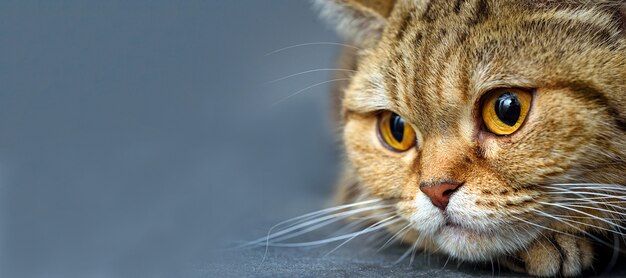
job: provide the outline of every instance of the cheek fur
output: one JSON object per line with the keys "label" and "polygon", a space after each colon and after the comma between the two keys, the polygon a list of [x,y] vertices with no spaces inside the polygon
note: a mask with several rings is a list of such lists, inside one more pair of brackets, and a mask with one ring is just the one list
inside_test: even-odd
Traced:
{"label": "cheek fur", "polygon": [[602,144],[601,135],[610,132],[600,124],[609,119],[603,119],[601,108],[593,104],[574,97],[570,91],[539,91],[536,95],[535,104],[521,133],[499,143],[497,155],[490,160],[491,168],[499,172],[501,176],[507,179],[510,184],[540,184],[554,182],[562,182],[573,178],[572,170],[601,162]]}
{"label": "cheek fur", "polygon": [[362,115],[352,114],[348,116],[344,130],[344,140],[348,158],[350,162],[356,170],[359,181],[364,188],[372,195],[384,198],[404,198],[407,186],[417,188],[416,172],[413,168],[414,162],[417,157],[417,152],[414,148],[402,153],[393,152],[387,149],[380,143],[376,133],[376,117],[373,115]]}

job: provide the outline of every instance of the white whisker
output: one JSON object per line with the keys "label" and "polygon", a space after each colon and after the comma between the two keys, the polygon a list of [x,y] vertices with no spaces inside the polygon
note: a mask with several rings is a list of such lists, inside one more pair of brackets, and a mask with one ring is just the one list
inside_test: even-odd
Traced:
{"label": "white whisker", "polygon": [[[618,211],[624,211],[625,209],[623,205],[625,202],[623,201],[611,202],[609,201],[605,202],[601,202],[590,200],[586,198],[576,199],[573,202],[558,198],[554,199],[554,201],[558,201],[558,203],[571,206],[575,206],[589,208],[589,207],[582,205],[591,205],[595,209],[600,211],[604,211],[617,214],[622,214]],[[614,208],[617,210],[606,210],[599,208],[603,206],[607,208]],[[614,205],[617,203],[622,205]]]}
{"label": "white whisker", "polygon": [[565,184],[565,186],[562,184],[554,184],[546,187],[557,188],[563,190],[577,190],[581,189],[590,190],[607,191],[619,193],[623,193],[626,192],[626,186],[611,184]]}
{"label": "white whisker", "polygon": [[[582,219],[586,219],[590,220],[591,219],[596,219],[591,217],[586,216],[572,215],[554,215],[552,216],[564,218]],[[626,220],[623,218],[605,218],[603,219],[617,221],[621,221]]]}
{"label": "white whisker", "polygon": [[346,232],[353,231],[355,227],[359,227],[360,226],[365,222],[372,220],[374,220],[386,217],[392,214],[395,214],[395,212],[390,212],[380,215],[376,214],[370,215],[365,216],[367,217],[351,217],[347,220],[351,222],[347,225],[341,228],[332,234],[333,235],[337,235],[342,234]]}
{"label": "white whisker", "polygon": [[322,245],[328,243],[334,242],[350,238],[356,235],[360,235],[373,232],[381,229],[386,226],[378,226],[366,231],[368,232],[361,231],[339,236],[321,240],[317,240],[313,241],[296,243],[270,243],[270,246],[275,247],[306,247],[311,246]]}
{"label": "white whisker", "polygon": [[[626,200],[620,201],[603,201],[608,199],[606,198],[608,197],[593,197],[575,198],[561,197],[557,197],[553,199],[555,200],[562,201],[572,201],[586,203],[593,203],[600,204],[611,203],[615,203],[619,204],[626,203]],[[600,202],[595,200],[603,200]]]}
{"label": "white whisker", "polygon": [[[409,265],[412,265],[416,255],[417,251],[417,247],[416,245],[413,249],[410,260],[409,261]],[[429,266],[430,264],[430,254],[429,256]]]}
{"label": "white whisker", "polygon": [[275,237],[271,238],[271,242],[278,242],[293,238],[319,229],[320,228],[324,227],[336,222],[343,220],[343,218],[331,218],[331,219],[309,227],[305,229],[279,237]]}
{"label": "white whisker", "polygon": [[[333,207],[314,212],[309,213],[290,219],[281,222],[275,225],[269,229],[267,236],[247,243],[241,246],[242,247],[246,246],[253,245],[266,241],[270,239],[284,234],[286,230],[282,230],[278,233],[271,236],[273,230],[277,228],[282,225],[292,222],[297,221],[292,225],[285,228],[287,229],[295,230],[308,225],[303,225],[303,223],[315,224],[326,220],[335,217],[346,215],[350,215],[349,212],[354,212],[355,209],[349,210],[345,212],[341,212],[340,214],[335,214],[327,216],[322,219],[318,217],[316,222],[310,223],[310,219],[318,216],[346,209],[373,203],[380,202],[380,199],[375,199],[356,203],[345,205]],[[367,210],[372,209],[384,208],[388,206],[382,206],[378,206],[363,208],[356,208],[357,212],[356,213]],[[295,226],[299,226],[295,228]]]}
{"label": "white whisker", "polygon": [[[565,191],[565,193],[575,194],[589,195],[596,196],[600,196],[604,197],[608,199],[613,199],[626,200],[626,196],[617,196],[605,194],[594,192],[579,192],[569,191]],[[547,194],[553,194],[560,195],[565,194],[562,192],[544,192]]]}
{"label": "white whisker", "polygon": [[594,228],[610,232],[619,234],[623,236],[626,236],[626,234],[617,231],[591,224],[578,221],[570,219],[565,219],[561,218],[536,210],[535,211],[535,212],[556,220],[562,223],[564,223],[564,221],[567,221],[582,225],[588,226]]}
{"label": "white whisker", "polygon": [[324,71],[335,71],[352,72],[356,72],[355,70],[349,69],[341,69],[327,68],[323,68],[321,69],[314,69],[300,72],[292,74],[279,78],[266,82],[266,84],[270,84],[274,83],[293,77],[309,73]]}
{"label": "white whisker", "polygon": [[447,256],[447,258],[443,266],[440,270],[444,270],[446,267],[451,257],[449,256]]}
{"label": "white whisker", "polygon": [[375,227],[384,227],[400,220],[395,214],[394,216],[389,217],[382,220],[357,233],[330,251],[326,254],[323,256],[326,256],[330,254],[346,244],[359,235],[367,233]]}
{"label": "white whisker", "polygon": [[[517,220],[525,223],[532,226],[550,231],[561,234],[569,236],[573,236],[567,233],[554,229],[538,224],[523,219],[515,216],[513,215],[511,215],[509,216]],[[575,236],[572,237],[580,238],[581,237]]]}
{"label": "white whisker", "polygon": [[[561,223],[562,223],[571,227],[586,235],[600,243],[608,247],[612,247],[612,245],[601,239],[588,232],[581,229],[580,228],[566,222],[561,221]],[[559,231],[559,233],[572,237],[581,239],[580,238],[580,237],[573,235],[565,233]],[[534,210],[536,211],[534,212],[540,212],[538,211]]]}
{"label": "white whisker", "polygon": [[306,46],[319,45],[328,45],[341,46],[351,48],[358,50],[361,49],[353,45],[343,44],[344,43],[328,42],[312,42],[310,43],[304,43],[285,47],[272,51],[266,54],[265,55],[265,56],[269,56],[286,50],[298,47]]}
{"label": "white whisker", "polygon": [[558,183],[556,184],[552,184],[550,185],[563,186],[571,187],[580,186],[586,186],[590,185],[595,186],[609,186],[620,187],[624,187],[624,186],[617,184],[598,183]]}
{"label": "white whisker", "polygon": [[318,86],[329,83],[340,81],[344,81],[351,80],[348,78],[337,78],[339,79],[334,79],[321,82],[313,84],[295,92],[280,100],[273,104],[273,106],[277,105],[305,91]]}
{"label": "white whisker", "polygon": [[417,245],[418,245],[422,237],[420,233],[420,235],[411,246],[408,250],[403,253],[399,259],[394,262],[394,264],[397,264],[401,262],[402,261],[415,250],[417,249]]}
{"label": "white whisker", "polygon": [[[407,229],[411,227],[411,224],[409,223],[389,238],[376,252],[379,252],[390,244],[395,240],[402,234],[406,234],[409,230],[407,230]],[[405,231],[406,229],[406,232]]]}
{"label": "white whisker", "polygon": [[338,220],[356,214],[363,212],[372,210],[392,207],[392,205],[378,205],[380,206],[375,206],[355,209],[325,216],[311,220],[302,223],[286,229],[275,233],[270,236],[269,239],[273,239],[277,237],[302,228],[325,221],[329,219],[333,219]]}
{"label": "white whisker", "polygon": [[283,221],[273,226],[270,231],[275,228],[281,225],[291,222],[304,219],[314,217],[323,214],[337,211],[358,206],[370,204],[383,201],[381,199],[372,199],[359,202],[343,205],[336,206],[312,212],[296,217]]}
{"label": "white whisker", "polygon": [[[563,204],[553,203],[537,202],[543,205],[549,205],[558,207],[573,211],[590,217],[593,217],[599,221],[605,222],[611,224],[615,224],[608,221],[603,218],[572,208],[571,207],[585,208],[595,210],[606,212],[623,216],[626,216],[626,214],[614,211],[604,209],[597,207],[593,207],[578,205],[569,205]],[[620,228],[624,228],[625,227],[619,226]]]}

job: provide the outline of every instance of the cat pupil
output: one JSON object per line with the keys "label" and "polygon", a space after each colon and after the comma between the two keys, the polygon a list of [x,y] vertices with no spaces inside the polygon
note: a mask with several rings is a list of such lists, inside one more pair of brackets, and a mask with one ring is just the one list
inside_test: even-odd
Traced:
{"label": "cat pupil", "polygon": [[521,105],[519,100],[515,94],[508,92],[499,96],[495,103],[495,110],[496,114],[501,121],[506,124],[510,126],[514,126],[517,122],[519,118],[521,111]]}
{"label": "cat pupil", "polygon": [[390,129],[392,134],[394,138],[398,142],[402,142],[404,134],[404,119],[395,113],[391,115],[390,120]]}

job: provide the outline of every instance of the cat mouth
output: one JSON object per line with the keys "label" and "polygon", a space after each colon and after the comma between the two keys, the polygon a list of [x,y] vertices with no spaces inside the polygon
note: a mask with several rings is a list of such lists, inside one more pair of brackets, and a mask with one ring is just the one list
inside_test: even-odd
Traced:
{"label": "cat mouth", "polygon": [[445,229],[452,230],[464,230],[471,231],[474,229],[471,229],[457,222],[450,220],[446,215],[446,219],[443,225],[440,227],[439,232],[443,232],[441,231]]}
{"label": "cat mouth", "polygon": [[446,214],[445,217],[446,215],[446,219],[444,225],[445,226],[461,226],[460,224],[450,219],[449,218]]}
{"label": "cat mouth", "polygon": [[444,223],[443,227],[448,228],[450,228],[465,229],[467,228],[457,223],[448,220]]}
{"label": "cat mouth", "polygon": [[490,236],[494,236],[495,234],[493,230],[479,230],[450,220],[446,220],[444,224],[441,227],[439,233],[444,232],[444,230],[451,231],[458,235],[473,236],[471,235]]}
{"label": "cat mouth", "polygon": [[443,223],[442,228],[452,228],[470,230],[475,230],[465,225],[464,225],[461,223],[459,223],[458,219],[453,218],[448,212],[444,211],[443,210],[444,221],[444,225]]}
{"label": "cat mouth", "polygon": [[458,223],[457,223],[450,221],[446,221],[442,228],[455,229],[459,229],[469,231],[474,231],[476,230],[467,227]]}

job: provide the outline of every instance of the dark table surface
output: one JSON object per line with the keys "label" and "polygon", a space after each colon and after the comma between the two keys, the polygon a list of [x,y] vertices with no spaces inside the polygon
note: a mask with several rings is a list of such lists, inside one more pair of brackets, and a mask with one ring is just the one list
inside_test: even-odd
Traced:
{"label": "dark table surface", "polygon": [[[439,276],[456,277],[510,275],[488,265],[476,267],[418,254],[410,267],[408,260],[394,264],[406,247],[394,246],[377,254],[366,238],[356,240],[325,257],[332,245],[315,248],[271,248],[263,262],[264,248],[237,250],[227,249],[237,242],[262,237],[274,223],[325,207],[338,171],[339,153],[328,117],[328,83],[316,84],[332,79],[330,71],[315,71],[274,82],[269,81],[302,71],[332,68],[338,47],[321,42],[339,42],[332,31],[319,22],[306,1],[279,0],[203,1],[59,1],[0,1],[0,277],[224,277],[269,276],[273,277],[318,276]],[[328,228],[308,235],[312,240],[328,237],[334,230]],[[272,51],[289,46],[314,42],[319,44],[299,46],[268,55]],[[272,105],[306,87],[310,88],[276,105]]]}

